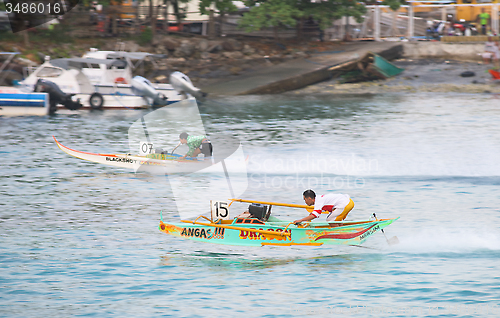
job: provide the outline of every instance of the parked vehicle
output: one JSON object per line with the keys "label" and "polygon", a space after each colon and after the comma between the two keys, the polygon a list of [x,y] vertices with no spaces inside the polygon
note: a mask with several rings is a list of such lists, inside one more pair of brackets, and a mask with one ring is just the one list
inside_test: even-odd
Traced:
{"label": "parked vehicle", "polygon": [[456,21],[453,25],[454,29],[457,30],[457,35],[471,36],[472,35],[478,35],[479,33],[477,29],[474,24],[464,20],[459,20],[461,21]]}

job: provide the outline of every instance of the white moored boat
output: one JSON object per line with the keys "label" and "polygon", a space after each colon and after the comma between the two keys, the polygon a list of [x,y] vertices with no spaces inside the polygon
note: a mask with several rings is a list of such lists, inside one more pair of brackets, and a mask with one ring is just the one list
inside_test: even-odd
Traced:
{"label": "white moored boat", "polygon": [[[92,50],[80,58],[46,59],[45,63],[34,70],[21,84],[26,87],[33,89],[39,79],[49,80],[59,86],[62,91],[68,94],[75,94],[74,98],[79,99],[84,108],[98,109],[147,108],[153,106],[165,106],[182,100],[191,99],[195,100],[195,96],[205,96],[199,89],[195,88],[187,76],[178,72],[173,73],[175,85],[167,84],[154,84],[142,77],[138,76],[133,77],[132,70],[147,57],[151,57],[156,55],[143,52],[102,51]],[[139,61],[136,65],[133,61]]]}

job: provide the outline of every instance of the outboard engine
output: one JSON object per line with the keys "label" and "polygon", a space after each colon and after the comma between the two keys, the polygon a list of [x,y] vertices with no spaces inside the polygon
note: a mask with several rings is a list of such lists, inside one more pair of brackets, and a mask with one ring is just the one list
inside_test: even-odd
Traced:
{"label": "outboard engine", "polygon": [[132,90],[135,94],[145,97],[153,99],[153,106],[163,106],[167,105],[167,97],[162,94],[157,92],[152,85],[150,81],[143,77],[140,76],[136,76],[131,80]]}
{"label": "outboard engine", "polygon": [[38,79],[34,91],[39,92],[45,92],[49,94],[50,108],[48,113],[55,113],[57,109],[57,104],[61,104],[67,108],[71,110],[76,110],[82,107],[80,100],[75,101],[71,98],[76,94],[67,94],[62,91],[56,83],[42,79]]}
{"label": "outboard engine", "polygon": [[270,209],[269,212],[266,205],[259,204],[253,203],[248,207],[248,211],[252,217],[265,221],[269,218],[270,213]]}
{"label": "outboard engine", "polygon": [[198,88],[194,87],[194,86],[188,76],[180,72],[176,71],[171,74],[169,79],[170,83],[174,88],[176,90],[181,93],[188,93],[197,98],[202,99],[207,96],[207,93],[203,92]]}

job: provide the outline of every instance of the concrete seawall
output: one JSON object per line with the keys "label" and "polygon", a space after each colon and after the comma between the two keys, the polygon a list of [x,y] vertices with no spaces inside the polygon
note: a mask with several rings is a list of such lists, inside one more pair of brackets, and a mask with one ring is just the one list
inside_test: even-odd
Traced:
{"label": "concrete seawall", "polygon": [[452,60],[469,61],[480,61],[482,56],[478,55],[484,51],[484,43],[455,43],[433,42],[357,42],[343,45],[343,50],[333,54],[324,54],[313,56],[307,59],[292,61],[270,66],[252,73],[241,75],[230,81],[221,82],[201,88],[210,94],[219,95],[275,94],[303,88],[310,85],[331,79],[330,67],[355,60],[369,52],[376,53],[389,60],[404,57],[410,59],[440,58]]}
{"label": "concrete seawall", "polygon": [[432,42],[405,42],[403,45],[403,57],[414,59],[437,58],[441,58],[453,60],[470,61],[480,61],[481,59],[480,53],[484,52],[484,43],[454,43]]}
{"label": "concrete seawall", "polygon": [[374,52],[388,59],[399,58],[402,54],[403,48],[400,43],[390,42],[352,42],[354,43],[344,44],[338,52],[326,54],[317,54],[306,59],[299,60],[295,60],[275,65],[247,74],[241,75],[229,81],[221,82],[200,88],[210,94],[219,95],[273,94],[282,93],[287,91],[299,89],[332,78],[328,68],[350,61],[356,60],[368,52]]}

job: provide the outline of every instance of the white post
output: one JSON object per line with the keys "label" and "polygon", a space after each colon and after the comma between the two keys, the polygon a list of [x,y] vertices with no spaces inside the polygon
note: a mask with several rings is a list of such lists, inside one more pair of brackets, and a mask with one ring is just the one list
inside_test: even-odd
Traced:
{"label": "white post", "polygon": [[499,18],[498,20],[499,10],[498,3],[496,3],[492,5],[492,15],[491,13],[492,20],[492,25],[491,27],[494,34],[497,35],[499,34]]}
{"label": "white post", "polygon": [[341,19],[341,29],[340,27],[341,33],[341,39],[344,39],[346,34],[345,21],[345,17],[344,15]]}
{"label": "white post", "polygon": [[414,16],[413,3],[411,2],[409,2],[408,13],[408,39],[409,39],[413,38],[414,34]]}
{"label": "white post", "polygon": [[381,41],[380,36],[380,8],[377,4],[374,9],[374,40],[377,41]]}
{"label": "white post", "polygon": [[447,13],[446,8],[444,5],[441,10],[441,21],[446,21],[447,19]]}
{"label": "white post", "polygon": [[398,15],[397,11],[392,11],[392,21],[391,32],[391,36],[399,36],[399,34],[397,26],[397,19]]}

